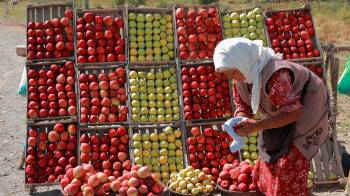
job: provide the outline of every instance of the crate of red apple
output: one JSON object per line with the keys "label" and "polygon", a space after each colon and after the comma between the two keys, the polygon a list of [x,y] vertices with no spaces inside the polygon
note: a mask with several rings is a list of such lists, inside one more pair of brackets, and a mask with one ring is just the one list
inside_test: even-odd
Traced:
{"label": "crate of red apple", "polygon": [[131,164],[129,153],[129,142],[128,127],[120,125],[118,126],[112,126],[112,128],[80,128],[81,133],[79,138],[80,142],[79,150],[80,156],[79,163],[84,164],[92,163],[94,170],[104,172],[108,176],[115,176],[116,178],[122,175],[123,170],[130,170]]}
{"label": "crate of red apple", "polygon": [[216,72],[212,62],[207,63],[187,64],[180,65],[181,71],[181,81],[183,101],[184,113],[184,121],[199,121],[205,119],[216,119],[220,118],[225,119],[232,115],[232,107],[230,93],[230,88],[229,81],[225,74]]}
{"label": "crate of red apple", "polygon": [[195,61],[199,60],[212,59],[215,47],[222,39],[222,30],[220,18],[218,8],[213,5],[199,5],[197,6],[193,5],[191,6],[175,6],[173,12],[175,16],[175,25],[176,29],[175,33],[178,40],[177,51],[177,55],[181,62],[182,61],[192,60]]}
{"label": "crate of red apple", "polygon": [[[211,125],[214,123],[202,123],[204,124],[199,126],[193,125],[187,125],[187,131],[186,135],[187,137],[186,142],[188,159],[189,163],[192,167],[196,169],[200,168],[207,174],[212,176],[215,181],[218,177],[220,172],[225,164],[229,163],[233,163],[238,157],[238,153],[231,153],[229,149],[229,145],[232,141],[232,139],[226,132],[222,131],[221,125]],[[221,124],[224,122],[220,122]]]}
{"label": "crate of red apple", "polygon": [[44,62],[43,63],[27,64],[28,91],[27,108],[27,115],[28,119],[36,121],[37,120],[50,120],[66,118],[76,118],[77,112],[76,103],[75,80],[74,61],[60,61],[56,63]]}
{"label": "crate of red apple", "polygon": [[76,38],[76,60],[78,64],[95,63],[107,63],[126,62],[127,45],[125,39],[125,25],[124,21],[125,9],[121,7],[113,9],[82,10],[78,9],[76,12],[76,29],[77,33]]}
{"label": "crate of red apple", "polygon": [[294,59],[305,60],[313,60],[322,58],[321,50],[321,46],[317,37],[314,24],[311,13],[311,7],[307,5],[301,8],[285,10],[273,10],[267,9],[265,12],[265,21],[268,37],[268,42],[270,47],[273,48],[276,53],[282,53],[284,58],[285,59],[296,60]]}
{"label": "crate of red apple", "polygon": [[118,177],[110,176],[107,175],[103,172],[99,172],[95,170],[91,164],[83,164],[82,166],[78,166],[74,168],[69,169],[63,178],[60,183],[62,190],[62,195],[82,195],[86,196],[103,195],[111,195],[132,196],[145,195],[149,196],[162,195],[163,192],[166,191],[166,187],[161,183],[158,180],[151,172],[151,171],[148,167],[132,166],[124,170],[122,175]]}
{"label": "crate of red apple", "polygon": [[27,8],[27,60],[32,61],[39,61],[51,59],[60,59],[69,57],[73,57],[74,51],[73,21],[73,6],[70,2],[70,4],[63,4],[41,5],[36,6],[30,5]]}
{"label": "crate of red apple", "polygon": [[262,11],[260,7],[253,7],[251,8],[241,9],[237,10],[221,12],[221,15],[223,27],[223,34],[225,39],[235,37],[243,37],[252,40],[262,40],[267,47],[267,40],[266,38]]}
{"label": "crate of red apple", "polygon": [[108,67],[102,66],[92,66],[79,67],[78,72],[79,77],[78,82],[79,88],[78,92],[80,111],[80,121],[82,126],[90,124],[112,124],[116,122],[126,122],[128,118],[127,91],[125,67],[116,65]]}
{"label": "crate of red apple", "polygon": [[66,171],[70,168],[74,168],[77,164],[77,128],[76,123],[64,122],[60,123],[48,123],[40,125],[28,125],[27,130],[26,154],[25,159],[25,185],[28,186],[35,185],[52,184],[62,178]]}

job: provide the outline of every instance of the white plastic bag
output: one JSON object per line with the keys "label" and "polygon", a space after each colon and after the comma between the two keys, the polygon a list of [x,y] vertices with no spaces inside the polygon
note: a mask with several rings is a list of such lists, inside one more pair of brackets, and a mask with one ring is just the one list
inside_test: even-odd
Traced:
{"label": "white plastic bag", "polygon": [[17,93],[22,96],[25,97],[27,93],[27,76],[26,67],[24,66],[21,79],[18,89],[18,92]]}
{"label": "white plastic bag", "polygon": [[225,130],[233,139],[232,143],[230,145],[230,149],[232,153],[233,153],[240,150],[243,146],[245,144],[243,138],[235,133],[234,126],[234,125],[243,120],[244,120],[248,119],[244,117],[239,117],[237,118],[232,118],[225,122],[224,124],[224,128]]}

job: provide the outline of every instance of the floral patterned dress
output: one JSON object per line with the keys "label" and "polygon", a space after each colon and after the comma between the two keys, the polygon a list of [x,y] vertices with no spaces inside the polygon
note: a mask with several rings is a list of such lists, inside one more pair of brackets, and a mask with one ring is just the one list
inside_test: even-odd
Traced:
{"label": "floral patterned dress", "polygon": [[[268,196],[308,196],[307,180],[310,163],[299,151],[292,143],[289,153],[284,155],[275,163],[269,163],[259,160],[258,160],[252,175],[254,181],[261,192]],[[282,69],[275,72],[267,84],[268,95],[272,105],[281,111],[287,113],[298,109],[302,107],[299,96],[295,96],[292,91],[292,86],[293,80],[291,72],[287,69]],[[253,117],[251,107],[243,102],[235,86],[234,87],[234,100],[236,107],[235,115],[242,111],[248,117]]]}

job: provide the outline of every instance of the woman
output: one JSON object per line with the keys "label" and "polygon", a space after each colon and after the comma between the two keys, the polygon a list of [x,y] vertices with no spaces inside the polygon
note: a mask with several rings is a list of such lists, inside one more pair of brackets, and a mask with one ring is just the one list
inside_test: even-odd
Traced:
{"label": "woman", "polygon": [[262,116],[260,121],[251,119],[238,123],[235,128],[237,134],[243,136],[259,131],[258,145],[259,149],[259,158],[253,172],[253,179],[261,192],[268,196],[300,196],[307,195],[307,182],[310,160],[324,142],[328,135],[328,97],[326,88],[322,80],[306,68],[297,64],[281,60],[279,54],[275,54],[272,49],[263,47],[262,41],[253,41],[243,38],[232,38],[220,42],[216,47],[213,58],[216,71],[226,73],[229,78],[234,80],[234,101],[236,105],[235,117],[246,117],[250,118],[259,111]]}

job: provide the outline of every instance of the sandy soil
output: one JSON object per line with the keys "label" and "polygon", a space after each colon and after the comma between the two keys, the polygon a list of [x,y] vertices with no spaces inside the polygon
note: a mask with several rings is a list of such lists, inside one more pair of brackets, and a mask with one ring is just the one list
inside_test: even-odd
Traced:
{"label": "sandy soil", "polygon": [[[16,45],[25,44],[25,29],[22,27],[4,25],[0,23],[0,107],[0,189],[0,196],[28,195],[28,192],[24,188],[24,171],[17,169],[18,162],[21,155],[25,140],[25,110],[26,112],[25,98],[21,97],[17,95],[17,90],[25,61],[25,59],[21,57],[17,57],[15,49]],[[349,111],[347,111],[346,115],[342,115],[340,119],[346,120],[340,123],[340,127],[345,131],[340,132],[341,138],[349,144],[349,138],[350,134],[347,134],[345,130],[350,130],[350,124],[345,122],[349,120]],[[346,195],[343,191],[336,187],[335,188],[318,190],[314,195],[323,196],[330,195],[335,196]],[[37,189],[43,193],[35,195],[59,195],[58,187],[45,188],[45,187]],[[350,109],[350,103],[345,103],[345,97],[341,97],[341,108],[343,112]],[[347,105],[342,105],[343,103]]]}

